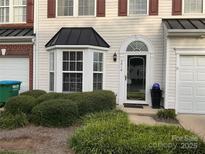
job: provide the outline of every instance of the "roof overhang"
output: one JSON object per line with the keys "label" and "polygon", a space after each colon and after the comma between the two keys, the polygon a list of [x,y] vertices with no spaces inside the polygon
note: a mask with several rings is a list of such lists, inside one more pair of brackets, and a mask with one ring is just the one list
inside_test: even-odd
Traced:
{"label": "roof overhang", "polygon": [[0,37],[0,42],[2,43],[6,43],[21,42],[33,42],[33,39],[36,37],[32,36],[24,36],[20,37]]}
{"label": "roof overhang", "polygon": [[186,19],[177,18],[175,19],[163,19],[163,22],[165,31],[165,35],[168,36],[185,37],[192,37],[205,38],[205,19],[190,19],[184,18]]}
{"label": "roof overhang", "polygon": [[92,49],[104,51],[108,51],[110,49],[108,48],[95,46],[87,45],[57,45],[49,47],[45,48],[48,50],[46,51],[50,51],[58,49]]}

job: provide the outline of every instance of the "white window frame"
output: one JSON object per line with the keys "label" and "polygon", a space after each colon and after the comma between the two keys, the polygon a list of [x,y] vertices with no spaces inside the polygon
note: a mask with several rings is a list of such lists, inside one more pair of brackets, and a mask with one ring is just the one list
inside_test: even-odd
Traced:
{"label": "white window frame", "polygon": [[[55,52],[50,52],[49,55],[49,91],[51,92],[55,91],[55,67],[56,63],[55,56]],[[52,91],[50,88],[50,81],[51,83],[50,77],[50,73],[54,73],[54,80],[53,87],[54,87]],[[53,65],[53,69],[51,69],[51,63]]]}
{"label": "white window frame", "polygon": [[[24,22],[14,22],[14,1],[13,0],[9,0],[9,8],[8,6],[9,10],[9,21],[7,22],[0,22],[0,24],[8,24],[15,23],[13,24],[18,23],[26,23],[26,21]],[[22,6],[26,6],[27,8],[27,5],[23,5]],[[20,6],[22,5],[20,5],[18,5]]]}
{"label": "white window frame", "polygon": [[[96,89],[99,90],[103,90],[104,86],[104,64],[105,66],[104,61],[104,53],[103,52],[95,51],[93,53],[93,89],[94,87],[94,74],[102,74],[102,89]],[[95,62],[100,63],[102,63],[102,70],[100,71],[95,71],[94,68],[94,64]],[[102,62],[98,61],[94,61],[94,55],[95,53],[102,54],[102,59],[103,57]]]}
{"label": "white window frame", "polygon": [[[93,91],[93,76],[94,72],[93,67],[93,62],[94,52],[104,53],[103,54],[103,69],[102,73],[103,73],[102,89],[104,89],[105,75],[105,51],[108,49],[100,50],[102,49],[88,48],[73,48],[63,47],[65,48],[52,49],[48,51],[50,52],[54,52],[55,66],[54,71],[55,69],[54,78],[54,92],[58,92],[62,93],[63,91],[63,73],[70,72],[72,71],[63,71],[63,52],[83,52],[83,70],[82,72],[80,71],[78,72],[82,73],[82,93],[83,92]],[[77,71],[74,71],[74,73],[77,73]],[[66,93],[71,93],[69,92],[63,92]],[[50,84],[50,81],[49,82]]]}
{"label": "white window frame", "polygon": [[95,2],[94,15],[79,15],[79,11],[77,10],[79,10],[78,6],[79,8],[78,3],[79,5],[79,0],[73,0],[73,16],[59,16],[58,13],[58,0],[56,0],[56,16],[59,17],[67,17],[65,18],[69,17],[67,18],[76,17],[96,17],[97,13],[96,14],[97,4],[97,0],[94,0]]}
{"label": "white window frame", "polygon": [[130,14],[130,9],[129,4],[130,6],[130,0],[128,0],[127,3],[127,8],[128,16],[145,16],[149,15],[149,0],[145,0],[147,1],[147,13],[145,14]]}
{"label": "white window frame", "polygon": [[185,13],[185,0],[183,0],[182,3],[182,9],[183,15],[201,15],[205,14],[205,0],[203,0],[203,6],[202,13],[190,13],[192,12],[188,13]]}
{"label": "white window frame", "polygon": [[[77,73],[82,74],[82,92],[83,90],[83,81],[84,67],[83,67],[82,66],[82,71],[64,71],[62,66],[62,78],[63,79],[63,74],[66,73],[70,73],[70,74],[74,73],[79,74]],[[82,59],[83,57],[82,61],[82,65],[84,66],[84,52],[81,50],[66,50],[62,52],[62,54],[65,52],[73,52],[77,53],[78,52],[82,53],[83,56]],[[62,79],[62,81],[62,92],[67,93],[69,93],[69,91],[63,91],[63,83],[64,85],[63,81]],[[62,56],[62,61],[61,62],[63,66],[64,59],[63,61],[63,55]],[[72,62],[76,62],[76,58],[75,60]],[[73,92],[75,92],[74,90]]]}

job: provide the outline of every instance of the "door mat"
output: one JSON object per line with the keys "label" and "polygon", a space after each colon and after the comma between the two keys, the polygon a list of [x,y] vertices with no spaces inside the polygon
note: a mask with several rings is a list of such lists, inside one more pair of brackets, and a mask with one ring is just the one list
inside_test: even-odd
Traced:
{"label": "door mat", "polygon": [[123,104],[125,108],[139,108],[143,109],[144,108],[143,105],[139,104],[135,104],[125,103]]}

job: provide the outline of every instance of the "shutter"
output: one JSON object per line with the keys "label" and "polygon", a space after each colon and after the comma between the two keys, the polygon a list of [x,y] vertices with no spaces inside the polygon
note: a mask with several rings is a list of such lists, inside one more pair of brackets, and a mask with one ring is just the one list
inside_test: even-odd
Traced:
{"label": "shutter", "polygon": [[149,15],[158,15],[158,11],[159,1],[157,0],[149,0]]}
{"label": "shutter", "polygon": [[182,0],[172,0],[172,15],[182,15]]}
{"label": "shutter", "polygon": [[105,0],[97,0],[97,17],[105,17]]}
{"label": "shutter", "polygon": [[55,18],[56,16],[56,0],[48,0],[48,5],[47,3],[48,7],[48,16],[47,14],[48,18]]}
{"label": "shutter", "polygon": [[34,19],[34,0],[27,0],[27,20],[26,18],[27,22],[28,23],[33,23]]}
{"label": "shutter", "polygon": [[118,9],[118,15],[121,16],[127,16],[127,0],[119,0],[118,3],[118,7],[119,11]]}

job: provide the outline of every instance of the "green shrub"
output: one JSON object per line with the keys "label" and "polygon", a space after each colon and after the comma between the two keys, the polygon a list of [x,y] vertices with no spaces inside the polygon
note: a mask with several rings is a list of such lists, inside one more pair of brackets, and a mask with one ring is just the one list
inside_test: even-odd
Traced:
{"label": "green shrub", "polygon": [[[83,127],[78,129],[77,130],[70,141],[70,146],[79,154],[90,154],[88,153],[97,154],[106,154],[110,153],[119,154],[126,154],[124,153],[135,154],[139,153],[142,154],[173,154],[177,153],[182,154],[182,153],[203,154],[205,149],[205,144],[196,136],[190,132],[182,128],[174,126],[157,126],[135,125],[128,122],[127,114],[117,111],[105,113],[107,112],[93,114],[85,118]],[[191,148],[183,149],[180,145],[179,139],[174,139],[178,137],[185,139],[190,139],[188,143],[191,147],[193,143],[199,145],[195,149]],[[194,137],[197,140],[190,140]]]}
{"label": "green shrub", "polygon": [[22,112],[28,115],[31,114],[32,108],[36,105],[35,98],[34,98],[30,96],[17,96],[12,98],[6,103],[5,107],[6,111],[12,113],[12,114],[16,114],[20,112]]}
{"label": "green shrub", "polygon": [[76,104],[72,101],[67,99],[68,100],[59,99],[55,99],[53,100],[49,100],[42,103],[34,107],[32,111],[31,120],[34,124],[50,127],[64,127],[72,125],[79,117],[78,112],[78,108]]}
{"label": "green shrub", "polygon": [[0,113],[0,128],[3,129],[13,129],[26,126],[28,123],[28,121],[26,115],[23,113],[19,113],[15,115],[12,114],[7,112],[2,112],[4,113]]}
{"label": "green shrub", "polygon": [[168,119],[175,120],[177,115],[176,116],[175,110],[170,109],[166,109],[164,110],[159,110],[157,113],[157,117],[160,119],[166,119],[164,120]]}
{"label": "green shrub", "polygon": [[81,116],[86,114],[95,112],[111,110],[115,108],[116,106],[116,98],[114,93],[110,91],[97,91],[93,92],[75,93],[66,94],[62,93],[50,93],[43,95],[37,99],[37,103],[39,104],[43,102],[48,100],[59,99],[68,99],[72,100],[77,103],[79,109],[79,113]]}
{"label": "green shrub", "polygon": [[27,91],[20,94],[21,95],[31,96],[35,98],[37,98],[47,93],[45,92],[47,91],[39,90],[29,90],[31,91]]}

